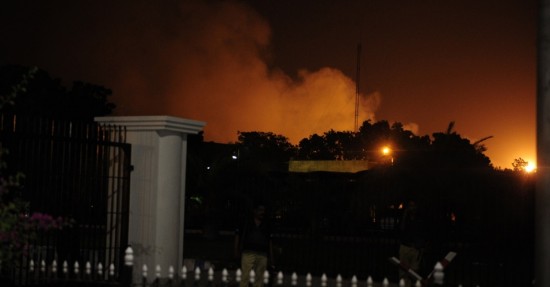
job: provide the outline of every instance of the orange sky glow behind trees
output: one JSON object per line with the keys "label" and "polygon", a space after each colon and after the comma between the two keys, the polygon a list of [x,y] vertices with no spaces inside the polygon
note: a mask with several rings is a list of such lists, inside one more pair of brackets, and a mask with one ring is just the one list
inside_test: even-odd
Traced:
{"label": "orange sky glow behind trees", "polygon": [[353,130],[356,82],[357,43],[362,42],[360,85],[361,94],[359,124],[366,119],[403,123],[405,127],[420,136],[445,131],[451,120],[455,122],[455,131],[473,142],[488,136],[494,137],[484,142],[488,149],[487,154],[495,166],[510,169],[515,158],[521,157],[531,163],[536,160],[535,147],[536,30],[535,1],[508,0],[490,4],[472,0],[456,1],[424,1],[420,3],[381,1],[350,1],[340,5],[326,1],[189,1],[154,2],[144,1],[106,3],[64,1],[26,5],[22,2],[12,3],[0,12],[0,26],[14,28],[0,30],[0,35],[6,44],[0,48],[0,63],[35,65],[66,81],[81,80],[112,88],[116,115],[143,115],[166,114],[208,122],[204,136],[207,141],[235,142],[239,131],[269,131],[287,136],[294,144],[314,133],[323,133],[329,130]]}

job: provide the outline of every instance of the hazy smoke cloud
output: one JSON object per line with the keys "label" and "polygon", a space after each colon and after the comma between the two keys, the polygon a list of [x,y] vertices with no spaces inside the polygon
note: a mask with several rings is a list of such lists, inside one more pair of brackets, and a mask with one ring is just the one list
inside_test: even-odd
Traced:
{"label": "hazy smoke cloud", "polygon": [[[17,25],[5,32],[5,38],[26,49],[13,49],[8,54],[12,60],[18,57],[19,64],[36,65],[67,81],[81,80],[105,86],[113,90],[113,101],[117,106],[115,115],[154,115],[165,114],[207,122],[205,139],[220,142],[236,141],[238,131],[270,131],[287,136],[295,143],[314,133],[322,133],[329,130],[352,130],[354,126],[355,83],[340,71],[329,67],[314,71],[298,71],[297,77],[291,77],[284,71],[273,67],[270,56],[271,27],[255,10],[238,1],[204,1],[184,0],[148,1],[144,0],[122,1],[61,1],[51,3],[37,1],[32,10],[16,1],[11,4],[0,23],[28,23],[24,27]],[[373,117],[380,100],[380,95],[361,96],[359,123]]]}
{"label": "hazy smoke cloud", "polygon": [[413,134],[418,135],[419,135],[419,125],[411,122],[403,125],[403,129],[406,130],[411,131]]}
{"label": "hazy smoke cloud", "polygon": [[[119,90],[116,90],[117,114],[131,115],[150,114],[168,114],[207,122],[205,133],[206,140],[225,142],[236,141],[237,131],[270,131],[287,136],[295,143],[314,133],[322,133],[331,129],[340,130],[352,130],[354,122],[355,83],[339,70],[324,68],[317,71],[299,71],[297,79],[293,79],[280,70],[268,68],[270,36],[270,25],[252,9],[236,2],[219,2],[185,1],[177,7],[177,11],[167,11],[153,19],[148,15],[151,22],[141,26],[142,30],[131,41],[134,45],[132,59],[116,77]],[[361,97],[359,124],[369,118],[373,119],[375,110],[379,104],[380,94]],[[130,32],[137,27],[129,27]]]}
{"label": "hazy smoke cloud", "polygon": [[[0,31],[0,63],[5,64],[35,65],[64,80],[68,86],[72,80],[86,81],[113,89],[118,115],[165,114],[206,121],[206,140],[235,141],[237,131],[262,130],[284,134],[296,141],[315,132],[352,129],[354,118],[354,84],[350,79],[335,69],[311,70],[295,76],[296,70],[276,71],[275,66],[298,67],[291,59],[298,59],[310,69],[323,61],[344,69],[347,75],[353,75],[354,46],[359,26],[366,40],[362,57],[365,64],[362,74],[369,81],[365,88],[382,90],[384,94],[384,109],[376,110],[381,98],[376,94],[363,97],[361,121],[372,116],[374,111],[385,120],[420,123],[422,135],[444,130],[451,119],[463,127],[457,130],[476,138],[495,135],[487,144],[487,153],[498,166],[509,167],[513,159],[520,156],[531,161],[536,158],[534,109],[535,105],[536,52],[533,44],[536,38],[536,6],[509,2],[496,10],[490,4],[480,5],[479,1],[457,1],[452,5],[444,1],[434,1],[428,6],[419,7],[416,2],[395,11],[393,1],[355,1],[343,5],[321,0],[316,7],[297,1],[237,0],[251,3],[272,16],[274,29],[296,29],[277,36],[277,40],[294,39],[293,43],[275,43],[279,55],[270,55],[270,24],[249,7],[234,0],[116,0],[84,0],[26,1],[4,1],[0,13]],[[299,7],[288,12],[288,18],[275,18],[277,13],[285,13],[286,7]],[[435,11],[449,12],[450,17],[441,17]]]}

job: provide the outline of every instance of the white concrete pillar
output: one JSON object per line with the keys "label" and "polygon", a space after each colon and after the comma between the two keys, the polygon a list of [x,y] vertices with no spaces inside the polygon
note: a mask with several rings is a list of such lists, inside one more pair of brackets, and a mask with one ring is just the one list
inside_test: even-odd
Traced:
{"label": "white concrete pillar", "polygon": [[167,116],[124,116],[122,117],[99,117],[94,120],[101,124],[108,125],[125,126],[127,130],[127,143],[132,144],[131,162],[133,166],[130,183],[129,242],[132,246],[135,258],[134,269],[134,274],[140,274],[139,270],[143,264],[150,266],[182,266],[183,260],[184,215],[185,199],[185,185],[187,146],[187,134],[196,134],[203,129],[205,123],[197,121]]}

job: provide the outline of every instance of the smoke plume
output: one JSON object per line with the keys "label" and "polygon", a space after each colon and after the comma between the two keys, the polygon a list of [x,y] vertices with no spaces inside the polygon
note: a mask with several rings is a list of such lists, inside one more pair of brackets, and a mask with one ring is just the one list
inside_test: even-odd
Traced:
{"label": "smoke plume", "polygon": [[[314,133],[322,133],[329,130],[352,130],[354,125],[355,83],[340,71],[328,67],[315,71],[299,70],[297,78],[292,78],[279,69],[269,67],[270,28],[268,23],[252,9],[236,2],[186,1],[176,7],[178,12],[170,11],[171,15],[160,15],[141,31],[134,31],[139,35],[134,44],[134,53],[144,53],[143,57],[132,55],[133,60],[118,73],[115,94],[118,115],[167,114],[206,122],[205,139],[220,142],[236,141],[237,131],[269,131],[287,136],[294,143]],[[368,96],[361,95],[359,122],[374,117],[374,112],[379,103],[379,95]]]}
{"label": "smoke plume", "polygon": [[[284,71],[277,69],[270,51],[271,33],[269,23],[250,7],[238,1],[168,1],[58,1],[54,3],[36,3],[31,10],[25,4],[12,3],[5,14],[5,23],[28,23],[25,29],[15,26],[12,32],[6,30],[5,38],[29,48],[9,51],[11,57],[22,59],[32,65],[36,65],[67,81],[80,80],[102,85],[112,89],[116,115],[157,115],[164,114],[207,122],[204,140],[220,142],[236,141],[238,131],[268,131],[287,136],[294,143],[314,133],[322,133],[329,130],[352,130],[354,126],[355,96],[355,83],[340,71],[329,67],[313,71]],[[379,102],[379,95],[367,96],[361,95],[359,122],[373,117]],[[286,72],[297,73],[293,78]],[[309,51],[294,51],[299,54]]]}

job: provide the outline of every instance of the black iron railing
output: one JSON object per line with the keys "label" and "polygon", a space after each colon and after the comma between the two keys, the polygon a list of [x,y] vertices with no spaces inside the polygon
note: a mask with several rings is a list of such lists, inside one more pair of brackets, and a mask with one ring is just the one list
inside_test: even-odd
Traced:
{"label": "black iron railing", "polygon": [[126,132],[124,127],[101,126],[96,123],[67,121],[9,114],[0,114],[0,138],[1,148],[9,151],[3,159],[10,174],[21,173],[25,176],[21,186],[21,195],[29,204],[28,213],[40,212],[69,219],[73,222],[71,226],[60,231],[41,233],[29,243],[26,254],[10,267],[10,277],[22,284],[28,281],[29,274],[25,271],[31,260],[50,262],[57,258],[64,258],[70,261],[81,261],[121,262],[121,258],[128,241],[129,189],[131,165],[131,145],[126,143]]}

